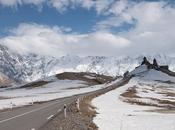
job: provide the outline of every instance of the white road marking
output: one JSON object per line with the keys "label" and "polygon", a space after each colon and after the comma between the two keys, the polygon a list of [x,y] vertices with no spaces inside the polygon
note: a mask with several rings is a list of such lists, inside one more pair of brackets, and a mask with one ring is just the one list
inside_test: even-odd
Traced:
{"label": "white road marking", "polygon": [[21,117],[28,114],[41,110],[49,107],[58,103],[58,102],[54,103],[53,103],[49,105],[35,109],[31,111],[29,111],[25,113],[18,115],[15,116],[4,120],[1,120],[0,123],[2,123],[16,118]]}
{"label": "white road marking", "polygon": [[33,128],[30,130],[35,130],[35,128]]}
{"label": "white road marking", "polygon": [[46,119],[49,120],[55,115],[51,115]]}

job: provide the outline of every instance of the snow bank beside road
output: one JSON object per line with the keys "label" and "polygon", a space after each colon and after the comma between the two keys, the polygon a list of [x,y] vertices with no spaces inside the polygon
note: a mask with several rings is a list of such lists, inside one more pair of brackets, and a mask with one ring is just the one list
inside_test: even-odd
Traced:
{"label": "snow bank beside road", "polygon": [[48,84],[37,87],[31,88],[33,87],[27,88],[19,88],[8,89],[10,88],[4,89],[0,89],[0,110],[13,107],[18,107],[20,106],[32,104],[34,102],[38,102],[47,101],[70,96],[83,93],[94,91],[108,86],[107,84],[97,85],[92,86],[88,86],[86,82],[78,80],[51,80],[55,82],[52,82],[48,83]]}
{"label": "snow bank beside road", "polygon": [[141,65],[137,67],[131,72],[127,76],[131,75],[131,79],[127,84],[120,87],[115,90],[109,92],[92,100],[92,104],[97,108],[97,115],[94,119],[94,123],[99,127],[99,130],[175,130],[175,111],[171,111],[175,109],[175,77],[169,75],[153,68],[149,70],[150,66],[145,64],[146,65]]}
{"label": "snow bank beside road", "polygon": [[146,112],[146,110],[158,109],[154,107],[144,106],[132,105],[124,102],[120,99],[120,95],[126,91],[131,85],[132,87],[131,81],[130,83],[110,92],[96,98],[92,101],[92,103],[96,108],[97,106],[97,113],[100,113],[94,118],[94,122],[99,128],[99,130],[174,130],[175,128],[175,114],[163,114],[150,112]]}

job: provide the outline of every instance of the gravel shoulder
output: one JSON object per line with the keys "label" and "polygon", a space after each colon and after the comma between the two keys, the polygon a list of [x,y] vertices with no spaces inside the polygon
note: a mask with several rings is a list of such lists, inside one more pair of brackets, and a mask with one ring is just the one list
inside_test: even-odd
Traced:
{"label": "gravel shoulder", "polygon": [[97,114],[94,107],[91,104],[92,99],[116,88],[121,86],[125,84],[129,81],[129,77],[128,79],[124,79],[121,83],[115,85],[111,85],[110,87],[87,94],[82,98],[80,100],[80,110],[79,112],[76,106],[76,101],[72,102],[69,106],[68,104],[67,114],[67,118],[64,118],[64,114],[63,110],[59,112],[56,116],[49,121],[43,126],[39,129],[42,130],[98,130],[98,127],[93,123],[93,119],[96,115]]}

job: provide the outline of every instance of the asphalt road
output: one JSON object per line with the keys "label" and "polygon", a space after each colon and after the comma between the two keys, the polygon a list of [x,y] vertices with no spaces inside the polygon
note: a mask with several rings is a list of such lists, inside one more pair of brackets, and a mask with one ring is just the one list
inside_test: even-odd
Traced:
{"label": "asphalt road", "polygon": [[[33,105],[14,109],[2,112],[0,112],[0,130],[36,130],[38,129],[48,121],[55,115],[62,111],[60,110],[63,109],[64,105],[65,104],[69,105],[77,99],[77,96],[71,96],[73,97],[64,98],[56,100],[38,104],[33,104]],[[82,96],[81,94],[80,98]]]}
{"label": "asphalt road", "polygon": [[46,123],[53,117],[57,115],[59,112],[63,112],[60,110],[63,110],[64,106],[64,104],[67,104],[67,106],[72,103],[78,98],[83,98],[81,97],[87,96],[92,94],[96,94],[100,92],[106,92],[116,88],[120,86],[128,80],[129,79],[126,79],[121,82],[114,85],[111,85],[110,87],[99,90],[92,92],[78,95],[64,98],[42,103],[37,103],[30,106],[27,106],[19,108],[14,108],[14,109],[2,112],[0,112],[0,130],[36,130],[40,128]]}

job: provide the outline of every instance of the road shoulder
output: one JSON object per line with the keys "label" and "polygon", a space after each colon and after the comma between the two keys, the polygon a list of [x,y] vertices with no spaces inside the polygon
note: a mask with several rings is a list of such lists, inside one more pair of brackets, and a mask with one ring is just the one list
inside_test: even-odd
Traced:
{"label": "road shoulder", "polygon": [[67,113],[67,118],[64,117],[63,111],[60,112],[56,117],[52,119],[40,129],[43,130],[96,130],[98,129],[96,125],[93,122],[93,118],[96,114],[96,112],[91,104],[91,100],[98,95],[94,94],[93,95],[87,96],[82,99],[80,99],[80,110],[79,112],[76,106],[76,102],[74,102],[68,106]]}
{"label": "road shoulder", "polygon": [[81,99],[80,100],[80,110],[79,112],[76,106],[76,101],[69,105],[67,111],[67,118],[64,118],[64,114],[63,110],[46,124],[39,130],[96,130],[99,128],[93,123],[93,119],[96,115],[97,114],[95,110],[94,106],[92,106],[91,102],[94,98],[112,90],[117,88],[121,86],[129,81],[129,79],[125,80],[119,84],[115,85],[113,85],[107,88],[97,92],[89,94]]}

